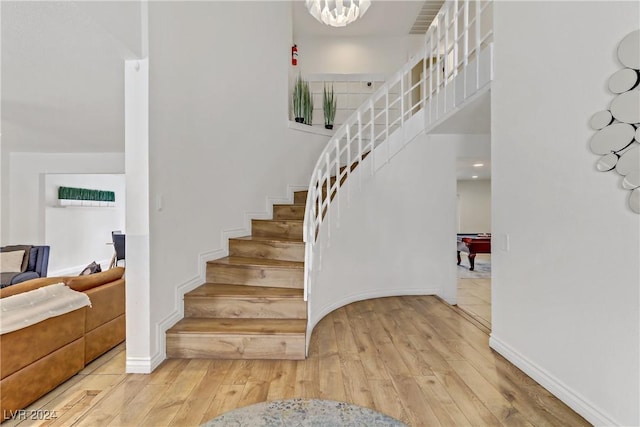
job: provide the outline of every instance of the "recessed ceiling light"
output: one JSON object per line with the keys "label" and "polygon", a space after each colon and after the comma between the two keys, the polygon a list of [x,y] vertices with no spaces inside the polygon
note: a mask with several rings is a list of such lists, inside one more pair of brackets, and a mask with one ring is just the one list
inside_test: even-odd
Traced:
{"label": "recessed ceiling light", "polygon": [[485,165],[482,163],[476,163],[472,165],[474,166],[472,167],[481,167]]}
{"label": "recessed ceiling light", "polygon": [[472,178],[472,179],[476,179],[479,177],[477,175],[473,175]]}

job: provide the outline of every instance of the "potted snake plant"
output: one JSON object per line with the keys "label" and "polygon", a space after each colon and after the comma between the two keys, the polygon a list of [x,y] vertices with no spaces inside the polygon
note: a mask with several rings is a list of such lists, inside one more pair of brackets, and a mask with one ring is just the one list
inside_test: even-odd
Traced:
{"label": "potted snake plant", "polygon": [[333,125],[335,120],[335,116],[337,107],[337,100],[335,97],[333,85],[328,89],[325,84],[323,91],[323,109],[326,129],[333,129]]}
{"label": "potted snake plant", "polygon": [[304,123],[304,101],[306,82],[302,79],[301,75],[298,75],[295,82],[293,92],[293,110],[294,118],[295,122],[300,123]]}
{"label": "potted snake plant", "polygon": [[314,104],[313,101],[313,97],[311,94],[308,82],[304,82],[303,97],[303,122],[311,127],[312,124]]}

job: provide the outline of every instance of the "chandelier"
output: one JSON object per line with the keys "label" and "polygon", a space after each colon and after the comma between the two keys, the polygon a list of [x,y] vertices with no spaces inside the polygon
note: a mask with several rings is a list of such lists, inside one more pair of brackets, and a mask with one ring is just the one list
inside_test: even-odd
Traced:
{"label": "chandelier", "polygon": [[353,22],[364,15],[370,5],[370,0],[306,0],[306,5],[311,15],[319,21],[327,25],[335,27],[343,27]]}

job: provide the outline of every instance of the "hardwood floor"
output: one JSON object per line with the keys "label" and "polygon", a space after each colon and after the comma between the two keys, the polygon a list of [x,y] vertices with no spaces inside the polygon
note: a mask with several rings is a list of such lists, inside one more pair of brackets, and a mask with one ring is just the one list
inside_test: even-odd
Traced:
{"label": "hardwood floor", "polygon": [[196,426],[226,411],[262,401],[292,398],[320,398],[345,401],[377,410],[399,419],[411,426],[581,426],[588,423],[532,380],[488,347],[488,336],[478,327],[436,297],[428,296],[384,298],[358,302],[336,310],[321,321],[313,332],[309,357],[301,361],[168,359],[150,375],[124,374],[125,355],[124,346],[116,348],[90,365],[83,371],[26,409],[50,411],[58,417],[45,422],[9,420],[2,427],[15,425],[132,426]]}
{"label": "hardwood floor", "polygon": [[[466,271],[469,265],[466,254],[462,254],[463,258],[462,264],[458,266],[458,297],[457,306],[461,309],[476,322],[480,323],[487,331],[491,331],[491,278],[474,278],[475,273]],[[476,257],[476,263],[491,263],[491,254],[478,254]]]}
{"label": "hardwood floor", "polygon": [[458,278],[458,306],[465,311],[471,316],[490,330],[491,326],[491,279],[468,279]]}

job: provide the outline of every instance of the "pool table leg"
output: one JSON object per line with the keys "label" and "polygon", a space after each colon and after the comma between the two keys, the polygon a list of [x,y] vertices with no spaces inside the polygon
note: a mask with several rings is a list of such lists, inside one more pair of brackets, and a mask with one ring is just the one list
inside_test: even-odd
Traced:
{"label": "pool table leg", "polygon": [[457,251],[457,265],[460,265],[461,261],[460,251]]}
{"label": "pool table leg", "polygon": [[470,270],[473,271],[475,267],[475,260],[476,254],[474,253],[470,253],[468,257],[469,257],[470,265]]}

